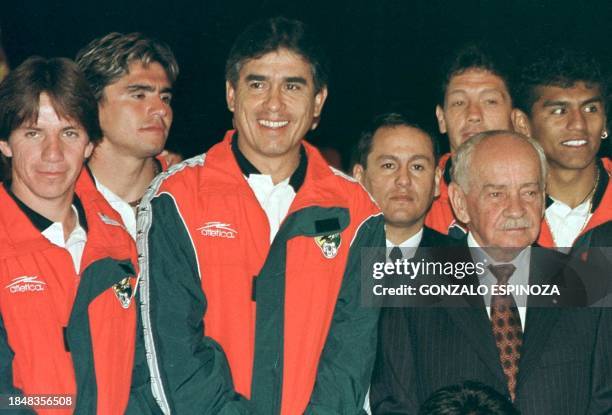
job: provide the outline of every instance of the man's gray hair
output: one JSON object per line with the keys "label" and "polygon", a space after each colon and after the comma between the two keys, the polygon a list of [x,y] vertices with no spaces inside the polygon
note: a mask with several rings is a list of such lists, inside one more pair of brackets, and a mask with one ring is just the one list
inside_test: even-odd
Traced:
{"label": "man's gray hair", "polygon": [[[475,135],[459,146],[452,158],[453,165],[451,171],[452,181],[456,183],[463,191],[467,193],[471,182],[470,171],[470,167],[473,163],[473,154],[479,143],[486,139],[489,139],[501,135],[514,137],[524,140],[531,145],[536,152],[539,158],[541,175],[540,180],[541,190],[544,190],[547,176],[547,163],[544,151],[540,144],[535,140],[517,132],[502,130],[492,130]],[[512,158],[511,153],[507,157]]]}
{"label": "man's gray hair", "polygon": [[115,82],[128,73],[129,65],[137,60],[146,66],[151,63],[159,63],[164,69],[171,84],[175,82],[179,72],[179,67],[174,55],[169,46],[162,42],[148,38],[139,33],[125,34],[114,32],[100,38],[95,39],[78,52],[75,60],[88,81],[98,102],[103,98],[103,91],[106,86]]}

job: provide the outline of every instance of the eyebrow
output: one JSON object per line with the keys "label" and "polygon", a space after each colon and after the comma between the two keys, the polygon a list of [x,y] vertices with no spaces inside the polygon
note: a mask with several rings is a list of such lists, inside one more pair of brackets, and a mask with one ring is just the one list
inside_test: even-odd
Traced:
{"label": "eyebrow", "polygon": [[[307,80],[303,77],[299,76],[289,76],[291,77],[286,77],[285,76],[284,81],[288,83],[297,83],[302,85],[306,85],[308,84]],[[263,75],[254,74],[250,74],[245,77],[246,82],[253,81],[264,81],[268,79],[268,77]]]}
{"label": "eyebrow", "polygon": [[62,132],[63,131],[74,129],[79,129],[80,127],[79,125],[75,125],[71,124],[67,126],[62,128]]}
{"label": "eyebrow", "polygon": [[483,186],[483,190],[493,189],[498,190],[504,189],[508,187],[507,185],[500,185],[490,184],[486,184]]}
{"label": "eyebrow", "polygon": [[303,85],[307,85],[307,81],[305,78],[297,76],[293,77],[289,77],[285,78],[285,81],[289,83],[297,83]]}
{"label": "eyebrow", "polygon": [[262,75],[250,74],[245,77],[246,82],[247,81],[263,81],[267,79],[268,78]]}
{"label": "eyebrow", "polygon": [[[564,106],[566,106],[570,104],[569,100],[545,100],[543,103],[543,107]],[[579,103],[579,106],[582,106],[597,102],[601,103],[603,100],[602,96],[595,96]]]}
{"label": "eyebrow", "polygon": [[[20,127],[22,129],[38,131],[42,131],[45,129],[33,125],[27,126],[29,125],[24,125]],[[62,128],[61,131],[64,131],[73,129],[77,129],[81,128],[79,124],[72,124],[72,123]]]}
{"label": "eyebrow", "polygon": [[[147,84],[131,84],[127,86],[127,90],[130,92],[136,92],[140,91],[151,92],[155,92],[156,88],[154,86]],[[160,92],[163,93],[172,93],[172,88],[170,87],[163,87]]]}
{"label": "eyebrow", "polygon": [[[506,95],[505,91],[501,90],[497,88],[486,88],[479,91],[478,90],[478,94],[489,93],[497,93],[501,95]],[[458,93],[467,93],[468,90],[464,88],[458,88],[456,89],[448,90],[447,95],[450,95]]]}
{"label": "eyebrow", "polygon": [[[429,157],[429,156],[421,154],[417,154],[408,158],[408,161],[411,162],[417,160],[424,160],[429,161],[433,163],[433,157]],[[397,156],[389,154],[381,154],[375,159],[379,161],[386,159],[391,159],[399,162],[399,158]]]}
{"label": "eyebrow", "polygon": [[[483,187],[484,190],[492,189],[499,190],[507,188],[509,186],[505,185],[485,184]],[[524,183],[520,185],[520,189],[533,186],[538,187],[540,186],[539,182],[527,182],[529,183]]]}
{"label": "eyebrow", "polygon": [[541,184],[538,182],[529,182],[521,185],[520,188],[528,187],[533,186],[540,187]]}

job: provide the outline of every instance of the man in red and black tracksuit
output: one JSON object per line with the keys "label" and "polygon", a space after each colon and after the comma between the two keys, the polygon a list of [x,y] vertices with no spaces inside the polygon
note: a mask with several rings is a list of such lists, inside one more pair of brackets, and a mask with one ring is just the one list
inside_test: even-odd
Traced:
{"label": "man in red and black tracksuit", "polygon": [[88,164],[98,189],[121,216],[126,227],[134,239],[136,235],[136,209],[145,190],[157,173],[167,170],[168,153],[163,151],[173,119],[171,103],[172,87],[179,73],[179,66],[169,46],[164,43],[137,33],[122,34],[114,32],[93,40],[77,53],[76,61],[89,83],[98,102],[101,128],[103,135]]}
{"label": "man in red and black tracksuit", "polygon": [[517,105],[520,111],[515,119],[515,127],[538,141],[544,150],[548,163],[547,196],[545,213],[538,242],[541,246],[559,248],[582,256],[589,247],[612,246],[612,185],[610,181],[612,162],[608,159],[599,159],[597,155],[602,141],[608,136],[606,121],[606,83],[599,65],[593,58],[571,50],[559,49],[538,57],[523,68],[515,92]]}
{"label": "man in red and black tracksuit", "polygon": [[506,73],[506,66],[502,56],[484,45],[468,44],[457,50],[450,58],[444,67],[439,98],[435,111],[440,133],[449,135],[450,152],[441,156],[438,165],[442,173],[439,188],[439,195],[434,201],[425,221],[425,225],[439,232],[460,239],[466,236],[466,227],[457,220],[452,210],[448,195],[448,186],[451,181],[452,155],[463,142],[480,132],[495,130],[512,130],[511,116],[513,112],[512,99],[510,95]]}
{"label": "man in red and black tracksuit", "polygon": [[[74,63],[66,59],[30,58],[10,73],[0,88],[0,150],[11,167],[11,178],[0,187],[0,355],[0,392],[3,396],[3,406],[8,406],[9,398],[26,395],[45,395],[58,398],[54,403],[64,410],[43,407],[39,396],[30,409],[24,406],[8,408],[17,412],[34,410],[39,413],[82,413],[95,414],[151,413],[153,406],[141,399],[149,387],[146,365],[137,366],[146,372],[133,372],[137,332],[137,306],[133,298],[136,285],[136,255],[135,244],[123,227],[119,216],[96,189],[92,179],[82,168],[83,162],[91,153],[94,141],[100,137],[97,115],[97,104],[85,80]],[[128,406],[133,384],[134,399]]]}
{"label": "man in red and black tracksuit", "polygon": [[221,412],[245,410],[262,414],[360,413],[367,389],[374,359],[378,310],[361,306],[361,256],[369,246],[384,246],[383,218],[373,201],[358,183],[328,166],[316,149],[303,140],[320,115],[327,94],[326,67],[310,31],[300,22],[277,18],[255,23],[237,39],[227,63],[227,102],[237,128],[205,154],[183,162],[155,179],[141,206],[138,243],[142,253],[142,306],[148,352],[153,356],[151,369],[157,398],[165,412],[186,414],[210,404],[209,378],[222,371],[223,357],[219,347],[225,352],[236,390],[249,400],[241,406],[229,396],[216,408]]}

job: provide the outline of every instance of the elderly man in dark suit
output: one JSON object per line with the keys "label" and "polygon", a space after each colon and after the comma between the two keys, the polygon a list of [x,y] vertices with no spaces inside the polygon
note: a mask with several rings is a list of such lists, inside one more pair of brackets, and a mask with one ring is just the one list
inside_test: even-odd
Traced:
{"label": "elderly man in dark suit", "polygon": [[[548,414],[610,414],[612,409],[612,315],[607,308],[580,308],[542,307],[547,301],[572,304],[574,299],[562,290],[561,294],[549,298],[490,295],[472,296],[466,300],[472,307],[450,308],[398,308],[385,310],[381,316],[378,355],[372,383],[371,401],[374,414],[417,413],[420,405],[438,388],[468,380],[476,380],[491,386],[511,400],[523,415]],[[477,135],[461,145],[454,158],[453,184],[448,190],[456,216],[470,228],[465,244],[470,250],[472,258],[488,263],[485,273],[463,283],[480,286],[493,279],[497,285],[549,282],[567,288],[566,280],[561,280],[566,257],[558,253],[530,248],[537,237],[543,212],[546,165],[543,151],[536,142],[516,133],[496,131]]]}

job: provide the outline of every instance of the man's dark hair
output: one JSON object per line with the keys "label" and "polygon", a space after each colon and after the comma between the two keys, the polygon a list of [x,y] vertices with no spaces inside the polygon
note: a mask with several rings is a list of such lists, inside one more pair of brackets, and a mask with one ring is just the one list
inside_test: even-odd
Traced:
{"label": "man's dark hair", "polygon": [[539,98],[537,88],[544,86],[554,86],[564,88],[570,88],[578,82],[584,82],[588,88],[598,87],[605,107],[607,95],[607,88],[606,81],[599,63],[596,59],[587,53],[569,48],[552,48],[543,53],[539,53],[525,65],[521,69],[513,84],[512,92],[515,99],[515,106],[530,116],[534,104]]}
{"label": "man's dark hair", "polygon": [[301,56],[310,64],[314,81],[315,91],[317,93],[328,84],[329,68],[327,57],[323,51],[322,46],[312,29],[302,22],[281,17],[277,17],[255,22],[249,26],[238,36],[231,49],[226,63],[225,72],[226,79],[235,87],[239,78],[239,74],[241,69],[247,61],[259,58],[269,53],[282,49],[286,49]]}
{"label": "man's dark hair", "polygon": [[60,117],[76,121],[85,129],[91,142],[96,142],[100,140],[102,135],[98,119],[98,104],[88,83],[74,62],[65,58],[55,58],[47,59],[35,56],[29,58],[9,73],[0,86],[0,140],[7,140],[12,132],[26,122],[36,123],[38,116],[40,96],[43,92],[48,95],[55,110]]}
{"label": "man's dark hair", "polygon": [[484,43],[469,43],[464,45],[451,54],[442,67],[440,86],[438,101],[439,105],[443,106],[447,89],[450,82],[454,76],[462,74],[471,69],[475,69],[487,71],[501,78],[509,90],[509,79],[508,62],[501,54],[494,51],[491,45]]}
{"label": "man's dark hair", "polygon": [[453,385],[442,388],[433,393],[422,405],[418,415],[520,415],[520,413],[509,400],[492,388],[479,382],[473,381],[466,381],[459,385]]}
{"label": "man's dark hair", "polygon": [[374,136],[379,129],[384,128],[391,128],[403,126],[414,128],[419,130],[426,134],[431,141],[433,151],[434,161],[437,165],[438,155],[438,150],[437,141],[432,133],[418,124],[412,121],[410,116],[396,112],[390,112],[381,114],[376,116],[361,133],[358,141],[353,150],[351,160],[351,169],[355,164],[360,164],[365,170],[367,167],[367,158],[371,151]]}
{"label": "man's dark hair", "polygon": [[171,84],[175,82],[179,72],[179,67],[173,53],[168,45],[157,40],[148,38],[140,33],[133,33],[125,34],[114,32],[103,37],[95,39],[78,52],[75,59],[91,86],[97,100],[101,100],[103,96],[103,91],[106,86],[115,82],[129,72],[129,64],[136,62],[140,62],[145,66],[151,63],[159,63],[164,69]]}

